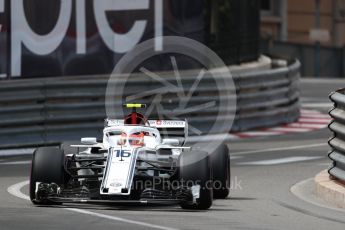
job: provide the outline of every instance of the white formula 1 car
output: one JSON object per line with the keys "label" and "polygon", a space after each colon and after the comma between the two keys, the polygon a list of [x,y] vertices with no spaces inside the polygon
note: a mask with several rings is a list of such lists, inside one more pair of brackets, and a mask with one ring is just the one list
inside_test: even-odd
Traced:
{"label": "white formula 1 car", "polygon": [[[97,142],[96,138],[81,138],[81,144],[63,143],[60,148],[48,147],[37,148],[33,156],[30,180],[30,199],[34,204],[43,205],[70,203],[114,204],[120,205],[133,204],[178,204],[185,209],[207,209],[211,207],[213,198],[225,198],[229,195],[230,183],[230,159],[227,147],[223,144],[211,154],[184,146],[185,139],[187,135],[188,125],[186,121],[148,120],[135,110],[146,106],[141,104],[125,104],[126,108],[132,108],[132,112],[122,120],[116,120],[106,119],[102,142]],[[177,140],[176,137],[184,137]]]}

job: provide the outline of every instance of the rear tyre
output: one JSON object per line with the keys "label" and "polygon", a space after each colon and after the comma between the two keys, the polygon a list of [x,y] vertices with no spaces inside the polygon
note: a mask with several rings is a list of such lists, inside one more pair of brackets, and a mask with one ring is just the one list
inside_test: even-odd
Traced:
{"label": "rear tyre", "polygon": [[218,147],[214,153],[210,155],[213,171],[213,184],[214,182],[213,190],[213,194],[215,199],[224,199],[228,197],[230,193],[230,188],[231,184],[230,177],[231,177],[230,170],[230,157],[228,147],[224,144],[222,144],[222,145]]}
{"label": "rear tyre", "polygon": [[42,204],[46,205],[55,204],[60,204],[60,203],[45,201],[36,201],[35,196],[36,182],[49,183],[54,183],[61,187],[64,183],[64,152],[60,149],[48,147],[43,147],[38,149],[34,152],[33,156],[31,168],[30,183],[30,200],[35,204]]}
{"label": "rear tyre", "polygon": [[191,184],[196,185],[200,185],[200,196],[197,200],[196,204],[192,204],[186,201],[181,204],[182,209],[192,209],[203,210],[208,209],[211,207],[213,200],[212,177],[212,170],[209,158],[207,152],[199,151],[192,151],[190,152],[184,152],[180,155],[179,162],[179,174],[180,180],[186,182],[188,186]]}

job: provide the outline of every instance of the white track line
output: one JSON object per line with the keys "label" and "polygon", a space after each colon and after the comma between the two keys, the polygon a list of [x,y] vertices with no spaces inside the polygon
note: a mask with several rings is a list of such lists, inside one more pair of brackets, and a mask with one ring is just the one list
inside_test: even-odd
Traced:
{"label": "white track line", "polygon": [[319,124],[303,123],[293,123],[286,126],[291,127],[305,128],[318,129],[326,128],[329,125],[325,124]]}
{"label": "white track line", "polygon": [[306,132],[313,131],[312,129],[302,128],[286,127],[280,127],[276,128],[272,128],[268,130],[283,132],[291,133],[302,132]]}
{"label": "white track line", "polygon": [[210,141],[217,141],[223,139],[224,139],[224,141],[230,140],[239,139],[236,135],[230,134],[210,134],[212,135],[198,136],[191,136],[187,137],[187,141],[194,142],[201,141],[199,142],[205,141],[203,142]]}
{"label": "white track line", "polygon": [[326,123],[326,124],[330,122],[332,120],[329,118],[320,118],[322,119],[318,118],[301,118],[297,121],[299,122],[303,122],[316,123]]}
{"label": "white track line", "polygon": [[314,110],[306,110],[302,109],[300,110],[301,114],[323,114],[321,112]]}
{"label": "white track line", "polygon": [[126,223],[131,224],[138,225],[150,228],[166,230],[177,230],[173,228],[163,227],[164,226],[155,225],[138,221],[135,221],[118,217],[102,214],[94,212],[92,212],[80,209],[72,208],[64,208],[67,210],[75,212],[93,216],[102,218]]}
{"label": "white track line", "polygon": [[294,146],[290,147],[274,148],[265,149],[257,150],[246,151],[231,153],[232,155],[247,154],[261,153],[272,152],[279,151],[294,150],[310,148],[322,147],[323,146],[328,146],[328,143],[322,143],[320,144],[312,144],[308,145]]}
{"label": "white track line", "polygon": [[247,131],[249,132],[238,133],[239,136],[254,136],[252,137],[259,136],[265,136],[278,135],[283,134],[282,132],[278,132],[264,131]]}
{"label": "white track line", "polygon": [[242,156],[230,156],[230,160],[242,159],[244,157]]}
{"label": "white track line", "polygon": [[[63,209],[78,213],[89,215],[97,217],[115,221],[146,227],[153,229],[170,230],[177,230],[177,229],[147,223],[143,222],[126,219],[114,216],[107,215],[89,211],[73,208],[61,208]],[[29,184],[29,181],[23,181],[8,187],[7,191],[12,195],[19,198],[30,201],[30,197],[20,191],[25,186]]]}
{"label": "white track line", "polygon": [[297,157],[289,157],[276,159],[264,160],[260,161],[244,162],[237,163],[237,165],[255,165],[262,166],[277,165],[291,163],[307,161],[309,161],[323,158],[325,157],[316,156],[312,157],[306,156],[299,156]]}
{"label": "white track line", "polygon": [[302,103],[302,107],[305,108],[331,108],[333,107],[333,103]]}
{"label": "white track line", "polygon": [[322,118],[331,119],[330,115],[326,114],[316,114],[310,113],[312,114],[301,114],[301,118]]}
{"label": "white track line", "polygon": [[329,166],[333,163],[329,162],[331,163],[322,163],[316,165],[320,166]]}
{"label": "white track line", "polygon": [[29,182],[28,180],[26,181],[24,181],[13,185],[9,187],[8,187],[7,191],[14,196],[22,199],[30,201],[30,197],[25,194],[21,192],[21,188],[22,188],[30,183]]}

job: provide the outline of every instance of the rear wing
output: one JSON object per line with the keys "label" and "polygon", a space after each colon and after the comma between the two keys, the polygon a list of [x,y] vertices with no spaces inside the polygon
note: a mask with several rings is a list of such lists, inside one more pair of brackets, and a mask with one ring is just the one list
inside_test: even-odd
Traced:
{"label": "rear wing", "polygon": [[[149,127],[154,127],[158,129],[160,133],[163,138],[174,138],[179,139],[180,143],[184,144],[187,138],[188,134],[188,124],[187,120],[183,121],[181,120],[148,120]],[[112,119],[106,119],[105,122],[105,127],[122,126],[124,125],[124,120]]]}

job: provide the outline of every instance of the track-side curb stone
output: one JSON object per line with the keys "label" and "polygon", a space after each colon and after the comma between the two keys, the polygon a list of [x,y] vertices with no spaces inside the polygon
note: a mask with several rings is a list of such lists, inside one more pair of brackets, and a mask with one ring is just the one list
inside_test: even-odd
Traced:
{"label": "track-side curb stone", "polygon": [[339,208],[345,208],[345,185],[340,182],[336,181],[338,180],[331,179],[329,173],[325,170],[316,175],[314,179],[315,185],[315,193],[317,197]]}

